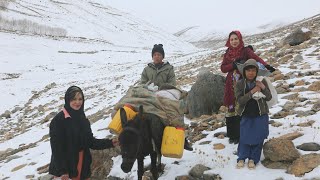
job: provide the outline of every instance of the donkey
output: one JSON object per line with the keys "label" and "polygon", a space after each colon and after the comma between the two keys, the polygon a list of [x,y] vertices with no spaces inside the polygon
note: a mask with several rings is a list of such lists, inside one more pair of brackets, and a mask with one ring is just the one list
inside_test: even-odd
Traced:
{"label": "donkey", "polygon": [[122,108],[120,108],[120,112],[121,122],[123,130],[119,136],[120,147],[121,151],[122,159],[121,169],[126,173],[130,172],[135,161],[137,158],[138,164],[138,179],[141,180],[144,172],[144,163],[143,161],[145,156],[150,155],[151,159],[151,172],[154,179],[158,179],[161,168],[161,147],[163,132],[165,127],[160,118],[156,115],[147,113],[143,113],[143,106],[140,106],[138,114],[131,120],[127,120],[126,111]]}

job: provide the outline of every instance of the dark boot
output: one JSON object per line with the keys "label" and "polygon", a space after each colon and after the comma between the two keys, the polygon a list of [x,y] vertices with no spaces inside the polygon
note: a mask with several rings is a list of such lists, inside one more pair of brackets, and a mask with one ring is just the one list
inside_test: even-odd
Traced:
{"label": "dark boot", "polygon": [[229,143],[232,144],[237,144],[239,142],[240,132],[240,116],[233,116],[231,117],[226,117],[227,133],[228,138],[229,136]]}
{"label": "dark boot", "polygon": [[239,116],[235,116],[234,119],[233,131],[232,129],[233,133],[234,144],[238,144],[239,143],[240,135],[240,125],[241,117]]}
{"label": "dark boot", "polygon": [[188,140],[185,138],[184,149],[189,151],[193,151],[193,147],[189,144]]}
{"label": "dark boot", "polygon": [[232,117],[226,117],[226,122],[227,136],[228,137],[230,138],[232,129]]}

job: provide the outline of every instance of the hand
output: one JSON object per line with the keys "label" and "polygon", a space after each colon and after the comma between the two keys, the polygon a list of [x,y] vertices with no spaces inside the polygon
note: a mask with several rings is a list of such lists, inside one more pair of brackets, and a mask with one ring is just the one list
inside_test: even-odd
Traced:
{"label": "hand", "polygon": [[65,174],[61,176],[61,180],[69,180],[69,175],[67,174]]}
{"label": "hand", "polygon": [[260,87],[263,91],[265,89],[265,85],[260,81],[256,81],[256,86]]}
{"label": "hand", "polygon": [[235,60],[233,63],[233,69],[236,70],[237,70],[237,66]]}
{"label": "hand", "polygon": [[241,63],[242,59],[240,58],[238,58],[234,60],[234,62],[239,63]]}
{"label": "hand", "polygon": [[117,138],[113,138],[115,139],[112,139],[112,143],[114,147],[119,146],[119,142]]}
{"label": "hand", "polygon": [[256,92],[261,92],[261,88],[259,86],[256,86],[250,91],[252,95],[253,94]]}
{"label": "hand", "polygon": [[273,67],[267,64],[266,66],[265,64],[266,69],[268,69],[271,73],[275,71],[276,69]]}

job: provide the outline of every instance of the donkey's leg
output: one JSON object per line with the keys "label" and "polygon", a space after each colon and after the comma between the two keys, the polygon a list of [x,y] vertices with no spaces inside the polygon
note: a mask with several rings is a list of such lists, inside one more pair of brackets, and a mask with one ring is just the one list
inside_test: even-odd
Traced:
{"label": "donkey's leg", "polygon": [[157,167],[158,173],[162,174],[163,172],[161,161],[161,155],[162,157],[161,153],[157,153]]}
{"label": "donkey's leg", "polygon": [[142,180],[142,177],[144,173],[144,161],[143,163],[144,157],[142,156],[140,156],[137,158],[138,162],[138,180]]}
{"label": "donkey's leg", "polygon": [[157,161],[157,153],[154,151],[152,151],[150,155],[151,159],[151,172],[153,176],[154,179],[158,179],[159,174],[158,176]]}

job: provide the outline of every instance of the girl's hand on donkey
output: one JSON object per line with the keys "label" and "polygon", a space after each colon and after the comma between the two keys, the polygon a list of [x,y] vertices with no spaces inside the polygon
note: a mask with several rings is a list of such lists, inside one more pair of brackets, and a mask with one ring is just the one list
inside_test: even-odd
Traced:
{"label": "girl's hand on donkey", "polygon": [[60,176],[61,180],[69,180],[69,175],[67,174],[62,175],[61,178]]}
{"label": "girl's hand on donkey", "polygon": [[119,146],[119,142],[117,138],[114,138],[113,140],[112,138],[112,142],[114,147]]}

